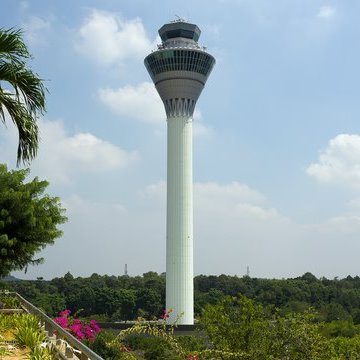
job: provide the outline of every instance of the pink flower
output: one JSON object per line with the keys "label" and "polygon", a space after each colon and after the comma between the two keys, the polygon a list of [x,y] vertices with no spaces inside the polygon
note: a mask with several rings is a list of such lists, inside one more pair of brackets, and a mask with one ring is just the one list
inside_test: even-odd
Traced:
{"label": "pink flower", "polygon": [[89,326],[87,325],[83,328],[85,329],[85,333],[87,337],[89,340],[93,340],[95,339],[95,335],[93,329]]}
{"label": "pink flower", "polygon": [[64,310],[58,314],[62,317],[68,317],[71,313],[71,311],[67,309],[65,310]]}
{"label": "pink flower", "polygon": [[63,328],[67,328],[68,324],[68,318],[66,317],[56,317],[54,321]]}
{"label": "pink flower", "polygon": [[87,339],[94,342],[97,333],[101,331],[100,327],[95,320],[92,320],[87,324],[82,323],[80,319],[74,319],[69,316],[71,312],[67,309],[59,313],[60,316],[53,320],[63,328],[69,331],[73,334],[80,340]]}
{"label": "pink flower", "polygon": [[82,327],[81,324],[74,324],[72,325],[68,328],[76,334],[78,332],[80,332]]}
{"label": "pink flower", "polygon": [[81,331],[79,330],[75,332],[76,337],[80,340],[83,340],[85,337],[84,333]]}
{"label": "pink flower", "polygon": [[95,320],[91,320],[89,324],[90,324],[90,326],[95,332],[96,333],[100,332],[101,330],[100,326],[99,326]]}
{"label": "pink flower", "polygon": [[187,359],[192,360],[199,360],[199,357],[196,355],[189,354],[188,356],[187,354]]}

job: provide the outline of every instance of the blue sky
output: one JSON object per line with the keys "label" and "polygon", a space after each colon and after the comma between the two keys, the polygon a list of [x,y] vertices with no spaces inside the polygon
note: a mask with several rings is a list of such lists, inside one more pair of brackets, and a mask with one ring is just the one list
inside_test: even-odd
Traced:
{"label": "blue sky", "polygon": [[[179,14],[202,29],[200,41],[216,59],[217,63],[199,100],[194,120],[194,217],[195,273],[243,275],[249,265],[251,277],[280,277],[300,276],[308,270],[318,276],[334,277],[360,274],[358,255],[360,248],[360,140],[359,73],[360,53],[357,45],[360,33],[359,17],[360,5],[357,1],[283,0],[143,1],[80,0],[76,1],[27,1],[3,0],[0,22],[2,28],[21,27],[33,57],[30,66],[45,80],[48,89],[47,112],[39,121],[42,140],[38,158],[31,164],[32,175],[50,180],[49,192],[61,198],[70,221],[63,226],[64,236],[42,252],[46,264],[15,275],[29,278],[63,276],[68,270],[75,275],[106,274],[122,275],[126,262],[131,275],[152,271],[165,272],[166,130],[165,112],[143,64],[143,58],[160,42],[156,30]],[[0,161],[14,169],[16,161],[16,131],[10,123],[0,131]]]}

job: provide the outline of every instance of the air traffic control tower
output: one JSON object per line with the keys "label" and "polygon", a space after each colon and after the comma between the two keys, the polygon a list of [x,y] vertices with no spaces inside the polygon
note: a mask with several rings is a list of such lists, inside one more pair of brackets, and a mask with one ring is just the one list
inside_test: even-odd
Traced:
{"label": "air traffic control tower", "polygon": [[167,199],[166,244],[166,310],[173,310],[168,320],[171,324],[177,319],[177,324],[193,324],[194,319],[193,268],[193,211],[192,166],[192,119],[196,103],[211,71],[215,63],[214,57],[207,53],[204,48],[199,46],[197,42],[201,32],[197,25],[178,20],[164,25],[159,30],[159,34],[162,40],[162,44],[158,45],[158,49],[146,57],[144,61],[147,69],[164,104],[167,117]]}

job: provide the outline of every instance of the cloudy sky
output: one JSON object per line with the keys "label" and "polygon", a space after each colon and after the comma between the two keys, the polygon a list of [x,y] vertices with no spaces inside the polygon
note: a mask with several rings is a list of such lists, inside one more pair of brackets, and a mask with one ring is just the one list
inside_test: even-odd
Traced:
{"label": "cloudy sky", "polygon": [[[14,275],[26,278],[63,276],[68,271],[75,275],[86,276],[92,273],[122,275],[126,263],[131,276],[149,271],[165,272],[166,133],[165,111],[143,64],[143,58],[160,42],[156,30],[178,15],[198,25],[202,31],[200,41],[216,59],[217,63],[199,100],[194,123],[194,218],[195,274],[244,275],[249,265],[251,276],[277,278],[298,276],[308,271],[318,276],[334,277],[360,274],[360,78],[359,23],[360,3],[356,1],[314,0],[196,0],[170,1],[124,0],[30,1],[2,0],[0,26],[21,28],[34,59],[30,66],[47,82],[47,114],[39,120],[42,141],[38,158],[31,164],[32,174],[50,181],[49,194],[60,196],[70,221],[63,226],[64,236],[42,252],[45,264]],[[0,131],[0,161],[14,169],[16,162],[17,133],[10,123]]]}

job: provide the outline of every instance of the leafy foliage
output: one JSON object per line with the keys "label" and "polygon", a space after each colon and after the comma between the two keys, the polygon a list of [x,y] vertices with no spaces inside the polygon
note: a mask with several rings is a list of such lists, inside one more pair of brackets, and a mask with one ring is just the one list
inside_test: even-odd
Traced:
{"label": "leafy foliage", "polygon": [[[126,354],[126,359],[165,359],[170,360],[191,359],[195,360],[210,359],[267,360],[318,360],[341,359],[344,353],[342,349],[331,342],[321,335],[319,329],[322,325],[314,321],[313,313],[308,312],[304,314],[289,314],[284,317],[277,312],[268,312],[260,305],[241,295],[237,297],[226,297],[219,304],[207,306],[201,319],[202,326],[208,342],[208,346],[199,347],[199,343],[194,343],[190,347],[173,335],[173,328],[169,331],[162,324],[139,321],[131,328],[121,331],[117,338],[104,344],[106,347],[122,349]],[[340,357],[335,358],[334,353]],[[344,343],[343,347],[349,344]]]}
{"label": "leafy foliage", "polygon": [[331,353],[331,360],[356,360],[360,358],[360,336],[356,336],[352,338],[345,338],[341,337],[330,339]]}
{"label": "leafy foliage", "polygon": [[[200,317],[204,308],[207,304],[217,305],[225,296],[236,296],[240,293],[266,308],[271,307],[279,309],[281,316],[290,313],[305,313],[309,307],[316,309],[317,320],[327,323],[333,322],[332,330],[323,333],[327,336],[350,336],[360,332],[360,277],[356,276],[330,280],[325,278],[317,279],[313,274],[308,273],[300,277],[292,279],[264,279],[221,275],[217,276],[210,276],[200,275],[194,278],[195,298],[195,315]],[[96,317],[102,321],[111,321],[134,320],[140,315],[148,319],[159,318],[165,306],[165,276],[150,271],[142,276],[114,276],[94,274],[87,278],[74,277],[69,273],[49,281],[42,280],[28,281],[14,281],[7,283],[7,287],[17,291],[34,304],[43,308],[49,315],[54,316],[64,308],[69,308],[73,313],[80,309],[84,309],[81,315],[85,317]],[[348,333],[344,324],[352,321],[353,326]],[[343,329],[336,330],[337,324]]]}
{"label": "leafy foliage", "polygon": [[[45,111],[45,88],[43,84],[43,80],[35,73],[27,67],[27,62],[31,56],[23,40],[21,31],[13,29],[0,29],[0,120],[5,123],[7,113],[18,129],[19,137],[19,142],[17,156],[18,165],[21,161],[27,163],[36,156],[39,140],[38,131],[38,127],[36,122],[37,116]],[[5,87],[1,86],[5,83]]]}
{"label": "leafy foliage", "polygon": [[276,311],[273,315],[268,314],[262,306],[241,295],[237,297],[228,297],[216,305],[207,305],[201,318],[201,323],[212,344],[212,350],[206,352],[210,355],[214,351],[218,353],[225,352],[229,358],[258,359],[326,359],[326,340],[319,334],[318,324],[310,322],[313,318],[311,314],[292,314],[282,317]]}
{"label": "leafy foliage", "polygon": [[266,329],[267,325],[264,321],[264,316],[262,307],[254,303],[245,297],[241,296],[240,298],[235,298],[227,297],[217,305],[213,306],[206,306],[202,318],[202,322],[207,334],[214,345],[214,349],[220,349],[230,351],[244,351],[248,352],[251,348],[258,349],[262,346],[256,342],[264,338],[259,334],[263,334]]}
{"label": "leafy foliage", "polygon": [[13,317],[11,317],[5,314],[0,314],[0,329],[4,331],[7,330],[9,330],[14,326]]}
{"label": "leafy foliage", "polygon": [[45,334],[41,332],[37,329],[35,329],[31,327],[22,326],[18,326],[16,329],[15,336],[16,341],[22,346],[26,346],[32,349],[36,347],[42,343],[46,340]]}
{"label": "leafy foliage", "polygon": [[5,356],[10,355],[17,359],[20,355],[18,353],[22,348],[24,352],[21,356],[22,359],[25,352],[26,354],[26,358],[34,360],[40,359],[45,360],[53,360],[57,358],[54,350],[50,349],[45,332],[41,329],[39,320],[36,316],[28,314],[21,313],[19,314],[0,314],[0,342],[3,338],[5,340],[16,341],[15,346],[11,345],[11,353],[9,353],[9,345],[0,346],[0,359]]}
{"label": "leafy foliage", "polygon": [[[196,297],[195,302],[207,341],[203,339],[184,341],[182,337],[173,337],[171,333],[163,337],[161,331],[147,328],[140,324],[129,334],[124,333],[120,343],[115,341],[112,332],[102,331],[90,346],[103,357],[109,359],[133,359],[160,358],[166,360],[173,359],[209,359],[322,360],[350,360],[359,358],[360,348],[359,304],[360,298],[360,277],[349,277],[339,280],[318,279],[309,273],[296,279],[278,280],[258,279],[249,277],[215,276],[199,276],[195,278]],[[44,304],[48,301],[69,306],[73,313],[84,307],[82,314],[90,318],[99,317],[102,321],[112,319],[117,320],[133,319],[142,307],[147,309],[147,316],[159,317],[161,313],[157,309],[145,308],[148,304],[159,302],[158,306],[165,303],[165,281],[164,276],[151,272],[140,277],[112,276],[94,274],[87,278],[76,278],[69,273],[62,277],[51,280],[17,281],[7,284],[32,302]],[[238,290],[247,297],[233,293]],[[315,309],[309,312],[310,305]]]}
{"label": "leafy foliage", "polygon": [[185,359],[187,355],[184,347],[179,342],[177,338],[173,336],[174,327],[167,331],[165,320],[168,314],[166,311],[163,316],[163,324],[159,324],[142,320],[144,319],[139,319],[132,327],[122,331],[113,342],[127,353],[129,359],[136,359],[138,358],[132,350],[127,347],[129,339],[135,335],[145,335],[157,339],[156,343],[152,342],[152,346],[145,349],[144,359],[149,360],[158,359],[158,358],[170,360],[176,360]]}
{"label": "leafy foliage", "polygon": [[8,171],[6,165],[0,164],[0,277],[7,275],[10,271],[17,270],[26,269],[29,264],[39,264],[43,259],[34,259],[34,254],[42,249],[47,245],[53,244],[55,239],[62,235],[62,231],[57,228],[57,225],[63,223],[67,220],[58,198],[43,193],[48,185],[48,181],[39,181],[37,177],[26,183],[25,179],[30,170],[18,170]]}
{"label": "leafy foliage", "polygon": [[33,349],[28,355],[28,360],[55,360],[59,358],[58,354],[53,350],[48,347],[40,347],[38,346],[34,348]]}
{"label": "leafy foliage", "polygon": [[36,316],[32,315],[24,315],[20,314],[22,315],[18,315],[15,321],[15,338],[20,346],[26,346],[33,349],[42,343],[45,342],[46,338],[45,334],[41,331],[39,325],[39,321]]}
{"label": "leafy foliage", "polygon": [[1,293],[0,291],[0,303],[3,308],[8,309],[17,309],[20,307],[20,303],[18,299],[10,294],[3,292],[5,293]]}
{"label": "leafy foliage", "polygon": [[119,346],[116,346],[112,345],[116,335],[115,335],[113,331],[106,331],[102,330],[98,335],[93,343],[89,344],[89,345],[94,352],[95,352],[100,356],[105,359],[121,359],[122,357],[122,353]]}
{"label": "leafy foliage", "polygon": [[[5,356],[9,356],[12,355],[13,352],[6,347],[7,346],[0,345],[0,360],[2,360]],[[1,336],[0,339],[1,341]]]}

